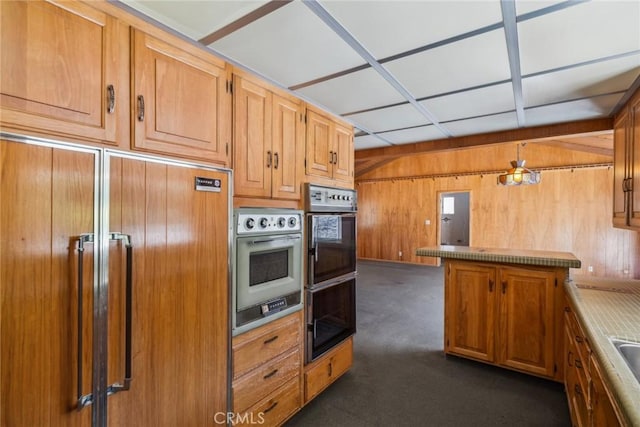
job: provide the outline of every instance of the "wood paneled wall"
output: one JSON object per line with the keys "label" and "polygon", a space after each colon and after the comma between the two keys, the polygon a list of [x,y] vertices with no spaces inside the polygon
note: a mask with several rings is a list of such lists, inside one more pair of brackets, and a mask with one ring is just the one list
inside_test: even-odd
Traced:
{"label": "wood paneled wall", "polygon": [[[438,201],[440,192],[470,191],[470,245],[477,247],[553,250],[571,252],[582,261],[582,269],[572,269],[572,274],[590,274],[599,276],[640,278],[640,233],[613,228],[611,219],[612,205],[613,169],[608,167],[543,171],[540,185],[517,187],[503,187],[496,184],[496,174],[476,175],[463,175],[455,177],[385,180],[356,182],[358,193],[358,257],[363,258],[435,265],[436,259],[414,256],[416,247],[438,245]],[[444,172],[436,154],[429,159],[417,159],[414,167],[401,167],[406,176],[430,174],[428,164],[437,165],[438,172]],[[383,167],[377,174],[388,179]],[[388,164],[393,171],[398,170],[398,165]],[[591,274],[587,269],[590,265],[594,267]],[[424,225],[427,219],[431,225]]]}

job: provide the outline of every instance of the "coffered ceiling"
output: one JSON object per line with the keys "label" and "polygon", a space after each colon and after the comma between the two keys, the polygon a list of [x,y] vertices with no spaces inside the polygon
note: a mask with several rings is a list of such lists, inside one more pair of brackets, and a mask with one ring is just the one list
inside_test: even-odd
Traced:
{"label": "coffered ceiling", "polygon": [[356,129],[355,150],[376,149],[547,125],[611,117],[640,84],[640,0],[548,1],[503,0],[451,1],[413,0],[338,1],[332,0],[257,1],[245,0],[223,1],[124,0],[115,3],[135,11],[202,45],[232,63],[246,69],[353,124]]}

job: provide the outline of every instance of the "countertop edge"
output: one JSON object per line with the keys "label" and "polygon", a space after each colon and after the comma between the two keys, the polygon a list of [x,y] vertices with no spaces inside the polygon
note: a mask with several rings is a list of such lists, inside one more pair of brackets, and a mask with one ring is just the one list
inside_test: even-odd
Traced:
{"label": "countertop edge", "polygon": [[616,404],[622,411],[626,421],[629,426],[640,425],[640,410],[636,401],[631,398],[630,393],[626,392],[622,388],[626,387],[624,383],[620,378],[619,373],[621,369],[627,369],[624,361],[621,356],[616,354],[617,357],[610,357],[613,350],[604,350],[602,341],[609,341],[609,337],[594,328],[589,318],[585,315],[583,306],[579,294],[579,290],[572,281],[567,281],[565,284],[566,295],[570,300],[580,323],[594,353],[600,365],[602,375],[609,391]]}

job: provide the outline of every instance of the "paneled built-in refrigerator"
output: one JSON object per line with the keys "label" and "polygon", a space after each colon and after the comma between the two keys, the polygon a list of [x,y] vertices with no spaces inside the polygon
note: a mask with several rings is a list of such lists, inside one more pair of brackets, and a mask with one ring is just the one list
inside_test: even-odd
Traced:
{"label": "paneled built-in refrigerator", "polygon": [[0,146],[0,350],[1,401],[0,426],[80,425],[149,426],[172,425],[213,425],[216,415],[227,411],[229,328],[229,284],[230,208],[229,171],[99,148],[2,135]]}

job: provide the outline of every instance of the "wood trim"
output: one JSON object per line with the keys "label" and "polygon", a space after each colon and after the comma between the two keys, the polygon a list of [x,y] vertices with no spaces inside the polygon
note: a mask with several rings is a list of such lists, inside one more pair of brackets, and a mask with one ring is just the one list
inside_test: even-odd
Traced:
{"label": "wood trim", "polygon": [[613,118],[596,119],[519,129],[494,132],[482,134],[448,138],[389,147],[360,150],[355,152],[356,161],[375,158],[380,159],[396,158],[404,156],[432,152],[462,149],[471,147],[517,141],[526,141],[561,136],[613,130]]}

